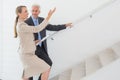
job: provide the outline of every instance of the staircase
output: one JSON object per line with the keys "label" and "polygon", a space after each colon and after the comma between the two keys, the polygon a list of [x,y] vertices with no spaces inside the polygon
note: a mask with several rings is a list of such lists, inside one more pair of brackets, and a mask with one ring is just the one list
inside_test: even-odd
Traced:
{"label": "staircase", "polygon": [[[114,17],[114,15],[109,16],[106,18],[105,17],[110,14],[109,13],[113,13],[115,11],[111,12],[111,11],[117,9],[115,10],[120,9],[120,5],[119,7],[120,2],[119,0],[115,0],[117,1],[112,5],[103,10],[103,12],[101,9],[101,13],[100,13],[95,14],[93,18],[91,19],[91,23],[89,18],[87,28],[89,28],[88,32],[89,32],[91,28],[88,27],[96,26],[93,29],[97,28],[96,29],[94,34],[91,34],[91,35],[100,34],[96,36],[93,36],[92,39],[93,42],[90,42],[89,41],[91,40],[91,36],[89,39],[85,39],[81,36],[79,36],[80,38],[77,44],[76,45],[80,50],[81,52],[79,54],[74,52],[68,52],[67,54],[67,50],[64,54],[61,53],[59,56],[59,54],[55,55],[58,57],[54,60],[55,62],[55,68],[53,65],[54,72],[53,70],[53,74],[51,70],[52,76],[51,78],[50,76],[50,80],[93,80],[93,79],[87,78],[89,79],[86,79],[87,77],[92,76],[101,71],[103,72],[100,74],[104,74],[104,69],[107,72],[110,70],[106,67],[111,67],[117,65],[115,64],[116,60],[117,62],[120,66],[119,60],[120,62],[120,42],[120,38],[116,38],[116,39],[117,40],[112,42],[112,39],[116,37],[115,36],[111,36],[113,33],[113,31],[117,26],[116,30],[120,30],[115,23],[115,27],[114,24],[111,29],[110,29],[110,25],[106,26],[107,25],[103,25],[96,23],[98,19],[98,22],[105,22],[106,24],[110,24],[110,22],[107,22],[108,19],[113,23],[115,19],[117,23],[117,17],[120,17],[120,15]],[[98,48],[102,50],[99,50],[94,53],[87,48],[91,48],[92,47],[95,46],[93,49],[94,50],[98,49]],[[107,37],[110,36],[112,37],[110,39],[102,40],[102,39]],[[57,58],[58,58],[60,57],[62,58],[61,62],[59,60],[57,63]],[[99,45],[94,44],[95,43],[97,42],[97,38],[94,37],[98,37],[98,43]],[[68,61],[66,57],[66,56],[71,55],[73,56],[71,57],[72,56],[67,57],[70,59]],[[72,63],[76,63],[71,65],[74,65],[69,67],[68,65]],[[109,31],[110,30],[110,35],[105,36],[106,33],[107,35]],[[99,20],[100,17],[98,16],[100,16],[104,19],[103,20]],[[82,23],[81,21],[80,27],[81,26],[86,27],[86,25],[81,25]],[[84,44],[80,43],[80,40],[81,42],[83,38],[84,39],[83,42]],[[110,43],[112,44],[108,45],[107,45],[107,41],[108,42],[111,41]],[[112,68],[114,73],[115,68]],[[86,45],[86,44],[89,44],[91,45],[90,46]],[[82,22],[85,24],[87,24],[87,20],[86,23]],[[80,45],[78,46],[77,46],[79,42]],[[60,62],[62,65],[62,66],[60,65],[59,64]],[[107,13],[109,14],[105,15],[105,13]],[[94,24],[99,24],[95,26]],[[103,32],[103,31],[105,31],[105,35]],[[78,35],[84,34],[84,33],[82,34],[82,33]],[[102,37],[100,35],[103,34]],[[117,75],[115,74],[113,73],[113,75]],[[99,79],[95,79],[94,80],[98,80]],[[106,80],[108,79],[104,79],[102,80]],[[108,18],[113,17],[110,19]],[[88,37],[90,36],[90,34],[88,34],[89,35]],[[102,21],[105,20],[106,19],[106,21]],[[114,32],[117,33],[117,31]],[[84,47],[83,47],[84,45],[86,46]],[[87,50],[88,52],[88,53],[86,52]],[[61,56],[61,55],[65,55],[63,56]],[[93,20],[93,25],[92,23]],[[119,25],[118,22],[117,24]],[[103,27],[102,29],[100,28]],[[106,27],[106,32],[105,30]],[[77,42],[78,38],[76,41]],[[93,43],[93,44],[91,44],[90,43]],[[76,54],[74,55],[71,54]],[[66,63],[66,66],[64,66],[65,65]],[[98,15],[96,14],[100,14]],[[96,15],[96,19],[95,17]],[[86,41],[86,43],[84,42]],[[87,43],[87,41],[89,42]],[[107,46],[105,46],[106,44]],[[108,77],[110,77],[109,75]],[[110,78],[109,80],[111,80]],[[92,24],[89,24],[90,23]],[[102,26],[99,26],[100,25]],[[97,33],[98,32],[100,33]],[[93,39],[94,38],[96,39]],[[64,65],[63,64],[64,62]],[[63,67],[63,70],[62,68]],[[119,78],[120,80],[120,77]]]}
{"label": "staircase", "polygon": [[[119,34],[116,35],[116,33],[120,32],[115,31],[115,35],[113,36],[112,34],[114,34],[114,29],[119,30],[120,30],[117,26],[117,25],[119,25],[119,21],[115,18],[119,17],[120,17],[120,15],[118,15],[115,17],[115,15],[107,16],[111,13],[115,14],[115,10],[116,8],[116,13],[120,8],[119,3],[120,5],[120,0],[115,0],[117,1],[113,4],[100,11],[100,14],[99,12],[93,15],[93,17],[85,21],[85,24],[83,21],[83,25],[81,21],[81,24],[78,26],[82,26],[81,28],[79,28],[84,30],[85,26],[86,28],[86,24],[89,24],[85,30],[86,31],[87,31],[86,36],[85,35],[85,33],[83,33],[79,33],[79,37],[78,36],[76,40],[76,46],[75,44],[74,42],[69,43],[68,45],[74,43],[74,46],[75,46],[80,49],[77,52],[75,49],[73,52],[69,52],[69,50],[63,53],[64,52],[60,52],[60,54],[54,54],[55,56],[55,60],[54,58],[55,64],[54,66],[53,64],[53,71],[51,70],[50,80],[82,80],[92,75],[94,75],[98,72],[105,68],[105,70],[107,70],[106,66],[109,66],[110,68],[111,64],[112,64],[118,60],[119,60],[120,52],[120,38],[116,38],[116,40],[115,41],[115,36],[119,36]],[[90,33],[88,35],[88,33],[90,30],[92,26],[96,26],[92,29],[94,29],[94,31],[91,31],[91,33],[94,32],[93,36],[91,37],[90,38]],[[118,23],[115,23],[115,24],[111,26],[111,24],[109,23],[112,22],[112,25],[114,21],[115,19]],[[61,62],[60,59],[57,63],[57,61],[60,56],[62,58]],[[85,38],[81,36],[84,34],[85,37],[88,36],[87,37],[89,38]],[[102,16],[103,20],[99,20]],[[66,56],[67,56],[70,55],[67,60]],[[110,37],[112,38],[107,38],[105,37]],[[62,65],[62,66],[59,64],[60,62]],[[104,23],[99,23],[99,22],[103,22]],[[102,24],[104,24],[105,22],[105,25],[101,25]],[[114,39],[113,42],[112,41],[112,39]],[[89,52],[89,48],[91,48],[90,50]],[[99,49],[100,50],[95,50],[97,49]],[[111,18],[111,19],[108,18],[112,17]],[[97,39],[98,41],[98,43],[97,43]],[[76,55],[75,52],[75,50],[76,51]],[[93,25],[96,24],[98,25]],[[100,35],[95,35],[98,34]],[[108,34],[110,35],[106,35],[107,34]],[[66,39],[69,40],[71,39]],[[82,42],[83,39],[83,44]],[[94,42],[89,42],[92,41]],[[109,44],[111,45],[106,45]],[[93,52],[91,51],[94,50]],[[107,79],[102,79],[105,80]],[[98,24],[97,22],[98,20]],[[108,25],[106,24],[110,24]],[[101,26],[99,26],[100,24]],[[82,32],[82,30],[80,31]],[[78,35],[77,33],[76,35]],[[80,39],[78,38],[80,37]],[[78,43],[77,41],[78,39]],[[110,40],[111,42],[109,42]],[[77,46],[78,44],[79,46]],[[64,66],[63,64],[64,62]],[[115,73],[114,75],[116,75]],[[107,13],[109,14],[106,14]],[[104,21],[105,20],[107,21]],[[102,27],[104,28],[101,28]],[[109,33],[110,31],[110,34]],[[95,51],[95,54],[94,52]],[[81,53],[78,53],[79,52]],[[70,64],[72,65],[69,65]],[[113,69],[114,71],[114,68]],[[104,75],[104,72],[103,73]]]}
{"label": "staircase", "polygon": [[113,45],[113,46],[106,49],[93,56],[91,56],[87,58],[83,61],[71,68],[67,70],[52,78],[49,80],[81,80],[86,77],[96,73],[96,72],[100,70],[106,66],[108,66],[112,63],[118,59],[119,59],[120,53],[120,42]]}

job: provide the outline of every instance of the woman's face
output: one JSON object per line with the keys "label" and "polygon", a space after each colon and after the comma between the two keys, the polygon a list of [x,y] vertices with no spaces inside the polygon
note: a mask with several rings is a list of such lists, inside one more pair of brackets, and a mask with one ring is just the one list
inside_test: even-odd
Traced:
{"label": "woman's face", "polygon": [[26,19],[28,16],[28,12],[26,7],[22,7],[22,11],[23,12],[19,13],[18,12],[19,18],[24,19]]}

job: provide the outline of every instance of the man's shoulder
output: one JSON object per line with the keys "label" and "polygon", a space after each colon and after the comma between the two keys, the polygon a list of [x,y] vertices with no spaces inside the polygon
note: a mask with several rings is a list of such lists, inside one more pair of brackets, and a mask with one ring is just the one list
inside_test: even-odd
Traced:
{"label": "man's shoulder", "polygon": [[44,20],[44,17],[37,17],[39,18],[37,19]]}
{"label": "man's shoulder", "polygon": [[25,22],[27,23],[31,21],[33,19],[30,17],[26,19]]}
{"label": "man's shoulder", "polygon": [[38,17],[39,24],[40,23],[45,19],[42,17]]}

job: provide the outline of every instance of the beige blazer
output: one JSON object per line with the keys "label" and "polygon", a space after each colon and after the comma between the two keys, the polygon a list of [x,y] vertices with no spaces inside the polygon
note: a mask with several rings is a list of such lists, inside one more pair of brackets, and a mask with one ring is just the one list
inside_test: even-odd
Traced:
{"label": "beige blazer", "polygon": [[19,39],[20,44],[19,42],[20,51],[22,51],[24,53],[32,52],[36,50],[36,45],[35,44],[34,37],[33,33],[35,33],[39,32],[45,28],[47,26],[48,22],[45,20],[39,25],[36,27],[32,26],[28,26],[25,22],[18,20],[17,31]]}
{"label": "beige blazer", "polygon": [[28,78],[33,76],[36,75],[40,74],[48,70],[50,67],[46,62],[39,58],[35,55],[36,46],[35,44],[34,37],[33,33],[36,33],[44,29],[45,27],[48,23],[45,19],[41,24],[36,27],[32,26],[28,26],[25,22],[19,20],[17,26],[17,31],[20,43],[19,46],[20,46],[19,50],[20,56],[23,66],[24,71],[23,73],[23,77],[24,77]]}

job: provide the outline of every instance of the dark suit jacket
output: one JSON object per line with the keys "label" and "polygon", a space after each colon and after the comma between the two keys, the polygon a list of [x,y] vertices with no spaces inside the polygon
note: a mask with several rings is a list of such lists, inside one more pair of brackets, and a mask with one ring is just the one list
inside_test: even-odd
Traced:
{"label": "dark suit jacket", "polygon": [[[46,30],[54,31],[58,31],[66,28],[65,25],[56,25],[48,24],[47,27],[40,32],[41,36],[41,38],[44,38],[46,35]],[[25,22],[29,25],[34,26],[34,23],[31,17],[29,17]],[[43,43],[42,41],[42,44],[46,52],[47,52],[47,48],[46,39]],[[45,18],[39,17],[38,18],[39,23],[41,23],[44,19]],[[37,34],[38,33],[34,34],[35,38],[35,40],[37,40],[36,37],[37,39]],[[40,55],[38,54],[37,54],[35,55]]]}

